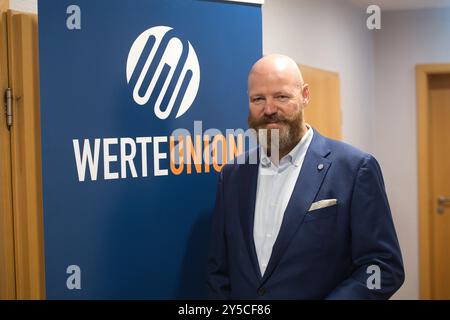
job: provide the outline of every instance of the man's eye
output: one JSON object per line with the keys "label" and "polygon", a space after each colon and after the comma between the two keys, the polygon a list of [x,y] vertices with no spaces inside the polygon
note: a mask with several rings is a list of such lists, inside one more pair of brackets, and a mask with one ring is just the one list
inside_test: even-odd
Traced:
{"label": "man's eye", "polygon": [[257,103],[263,101],[263,98],[261,97],[256,97],[252,99],[253,104],[254,103]]}
{"label": "man's eye", "polygon": [[281,96],[277,96],[277,99],[280,101],[285,101],[289,99],[289,97],[285,95],[279,95]]}

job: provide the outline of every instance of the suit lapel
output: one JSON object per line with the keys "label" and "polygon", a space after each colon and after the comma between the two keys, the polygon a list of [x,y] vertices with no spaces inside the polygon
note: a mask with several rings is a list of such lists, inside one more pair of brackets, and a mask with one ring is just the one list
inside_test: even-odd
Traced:
{"label": "suit lapel", "polygon": [[258,153],[258,164],[248,164],[242,166],[242,177],[240,180],[242,182],[239,188],[239,195],[240,217],[242,229],[247,250],[256,275],[258,276],[258,281],[262,278],[257,257],[253,234],[254,218],[254,213],[256,200],[257,184],[258,177],[259,155]]}
{"label": "suit lapel", "polygon": [[271,257],[262,281],[266,281],[270,276],[280,261],[283,254],[287,248],[294,235],[299,228],[309,208],[313,202],[317,194],[331,164],[331,161],[325,158],[330,152],[326,145],[326,140],[318,132],[314,130],[314,135],[306,155],[297,181],[290,199],[285,211],[282,224],[276,241],[273,248]]}

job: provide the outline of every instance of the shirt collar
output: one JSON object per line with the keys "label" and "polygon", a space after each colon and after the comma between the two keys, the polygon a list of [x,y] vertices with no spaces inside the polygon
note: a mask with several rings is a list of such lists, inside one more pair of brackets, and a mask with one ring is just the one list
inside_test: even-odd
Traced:
{"label": "shirt collar", "polygon": [[[301,164],[302,159],[306,152],[312,139],[313,135],[313,130],[310,125],[306,124],[306,126],[308,129],[302,138],[294,148],[284,157],[280,161],[280,165],[284,161],[288,161],[292,164],[297,167]],[[270,167],[272,162],[265,152],[264,148],[260,147],[261,157],[261,165],[264,167]]]}

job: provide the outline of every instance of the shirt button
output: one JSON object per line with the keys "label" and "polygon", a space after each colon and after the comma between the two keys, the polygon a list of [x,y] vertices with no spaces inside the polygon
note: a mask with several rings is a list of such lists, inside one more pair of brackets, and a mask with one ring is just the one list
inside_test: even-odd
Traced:
{"label": "shirt button", "polygon": [[258,293],[259,296],[264,296],[266,293],[266,289],[264,288],[260,288],[257,293]]}
{"label": "shirt button", "polygon": [[266,235],[268,237],[266,238],[271,238],[272,237],[272,233],[271,235],[270,233]]}

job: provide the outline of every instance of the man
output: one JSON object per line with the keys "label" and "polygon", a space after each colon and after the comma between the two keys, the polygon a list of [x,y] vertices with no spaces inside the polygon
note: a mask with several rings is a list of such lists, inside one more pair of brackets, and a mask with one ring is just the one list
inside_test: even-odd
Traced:
{"label": "man", "polygon": [[388,299],[404,282],[404,273],[400,249],[394,227],[379,165],[373,157],[346,144],[323,137],[303,120],[303,109],[308,103],[309,91],[295,62],[286,56],[271,55],[261,58],[253,67],[248,77],[249,110],[248,124],[252,128],[279,131],[279,159],[273,157],[274,152],[268,147],[259,147],[260,161],[256,164],[230,164],[224,167],[219,178],[215,211],[213,220],[210,255],[208,261],[208,287],[211,298],[252,299]]}

